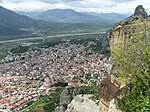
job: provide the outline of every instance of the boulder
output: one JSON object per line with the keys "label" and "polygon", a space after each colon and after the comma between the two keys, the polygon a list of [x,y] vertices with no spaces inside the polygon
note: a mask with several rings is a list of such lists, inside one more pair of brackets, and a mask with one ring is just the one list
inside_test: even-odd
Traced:
{"label": "boulder", "polygon": [[75,96],[79,95],[80,94],[89,94],[91,93],[87,90],[80,88],[76,87],[76,88],[69,86],[67,86],[65,90],[61,93],[60,98],[60,103],[58,107],[57,106],[54,112],[65,112],[65,111],[67,108],[68,104],[70,104]]}
{"label": "boulder", "polygon": [[96,103],[100,101],[98,101],[96,102],[91,99],[92,95],[91,94],[87,94],[85,95],[79,95],[75,96],[71,103],[69,104],[67,110],[64,112],[99,112],[99,105]]}

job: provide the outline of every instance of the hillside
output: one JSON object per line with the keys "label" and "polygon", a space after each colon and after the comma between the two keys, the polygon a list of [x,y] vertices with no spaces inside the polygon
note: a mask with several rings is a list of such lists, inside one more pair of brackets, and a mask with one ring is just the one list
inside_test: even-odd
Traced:
{"label": "hillside", "polygon": [[[42,11],[36,12],[38,11],[32,12],[23,12],[21,11],[15,12],[21,15],[24,15],[29,17],[33,19],[44,19],[49,21],[53,18],[56,18],[55,22],[56,21],[67,22],[69,21],[65,21],[68,19],[66,18],[64,17],[67,16],[69,17],[69,19],[73,19],[75,16],[79,16],[77,17],[80,18],[80,15],[82,19],[86,20],[83,18],[82,17],[85,17],[84,16],[89,17],[91,18],[85,18],[88,19],[90,19],[90,21],[96,21],[102,19],[100,20],[105,20],[106,22],[106,20],[115,22],[115,23],[128,17],[126,16],[128,15],[116,13],[105,13],[89,12],[78,12],[71,9],[62,9],[64,10],[58,9],[52,9],[54,10],[50,10],[43,12]],[[69,15],[64,15],[64,13],[66,13]],[[41,16],[44,15],[44,17]],[[73,18],[70,18],[71,16]],[[56,13],[53,12],[58,12]],[[61,11],[62,13],[60,13]],[[63,13],[63,15],[61,14]],[[82,21],[84,22],[86,21]],[[63,17],[63,20],[62,18]]]}
{"label": "hillside", "polygon": [[[95,17],[91,16],[84,15],[76,12],[72,10],[67,10],[67,11],[69,14],[69,15],[65,14],[58,11],[57,10],[52,13],[55,14],[59,14],[55,17],[51,18],[51,21],[37,20],[35,20],[23,15],[20,15],[14,12],[9,10],[2,7],[0,7],[0,27],[1,25],[0,32],[0,36],[5,35],[29,34],[28,33],[30,34],[36,32],[36,33],[39,32],[41,33],[50,35],[55,34],[67,33],[78,32],[82,32],[95,31],[100,30],[100,31],[104,29],[104,30],[113,26],[113,23],[111,22],[105,21],[100,18]],[[64,21],[68,21],[67,23],[63,23],[59,21],[53,21],[58,19],[55,18],[63,18],[61,19]],[[70,15],[71,12],[74,12],[71,16]],[[46,13],[43,17],[47,17]],[[68,20],[64,20],[67,16]],[[58,12],[60,13],[57,13]],[[74,17],[71,17],[72,16]],[[87,22],[84,22],[85,21]]]}
{"label": "hillside", "polygon": [[15,34],[19,34],[24,32],[23,29],[37,29],[46,28],[50,28],[55,24],[53,23],[52,23],[48,22],[50,23],[43,21],[38,21],[30,18],[26,16],[17,14],[14,12],[4,8],[0,6],[0,27],[1,25],[0,31],[0,35],[6,35]]}
{"label": "hillside", "polygon": [[15,11],[16,13],[20,15],[24,15],[29,17],[33,19],[37,19],[37,16],[41,14],[42,13],[44,12],[40,11],[39,12],[37,11],[28,12],[20,11]]}
{"label": "hillside", "polygon": [[15,29],[28,28],[32,28],[36,26],[37,23],[38,22],[26,16],[21,15],[17,14],[14,12],[9,10],[2,7],[0,7],[0,24],[4,27]]}
{"label": "hillside", "polygon": [[126,16],[128,15],[116,13],[104,13],[90,12],[82,12],[89,15],[92,15],[103,18],[104,19],[108,19],[106,20],[111,21],[115,22],[115,23],[120,21],[128,17]]}
{"label": "hillside", "polygon": [[127,15],[115,13],[101,13],[97,16],[102,17],[106,19],[114,21],[112,22],[117,22],[126,18],[127,16]]}
{"label": "hillside", "polygon": [[93,16],[95,15],[90,15],[74,11],[75,10],[69,9],[52,9],[54,10],[49,10],[45,12],[44,12],[37,16],[37,19],[49,21],[63,22],[66,23],[106,23],[104,24],[112,23],[108,21],[108,20],[101,17]]}

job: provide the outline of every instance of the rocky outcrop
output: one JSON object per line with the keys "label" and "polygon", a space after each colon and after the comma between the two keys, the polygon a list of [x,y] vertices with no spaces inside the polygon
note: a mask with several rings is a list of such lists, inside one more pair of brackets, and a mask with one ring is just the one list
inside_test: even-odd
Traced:
{"label": "rocky outcrop", "polygon": [[145,19],[146,17],[147,19],[148,15],[146,11],[145,10],[142,5],[140,5],[136,7],[135,11],[134,16],[140,16]]}
{"label": "rocky outcrop", "polygon": [[76,88],[68,86],[69,87],[65,87],[67,88],[61,93],[60,98],[60,102],[59,106],[55,109],[55,112],[65,112],[65,111],[67,108],[68,104],[70,104],[74,97],[80,94],[90,94],[90,92],[84,89],[83,89],[76,87]]}
{"label": "rocky outcrop", "polygon": [[97,103],[91,99],[92,95],[88,94],[90,95],[79,95],[75,96],[71,103],[70,105],[69,103],[67,110],[64,112],[99,112],[99,107]]}
{"label": "rocky outcrop", "polygon": [[144,6],[139,5],[136,9],[134,14],[128,18],[122,21],[121,21],[118,23],[113,27],[112,31],[110,31],[107,35],[107,36],[109,43],[111,49],[113,46],[120,47],[124,48],[128,38],[130,38],[135,34],[138,32],[143,32],[145,27],[146,26],[150,26],[150,19],[147,14],[144,8],[142,7]]}
{"label": "rocky outcrop", "polygon": [[[130,38],[131,38],[135,37],[133,36],[140,33],[145,35],[146,30],[150,27],[150,16],[149,18],[145,10],[142,5],[138,5],[140,6],[136,7],[135,12],[133,15],[124,20],[119,22],[113,27],[112,31],[111,31],[107,33],[108,42],[109,40],[110,49],[113,49],[114,45],[116,47],[122,48],[122,49],[126,48],[126,44]],[[101,85],[100,102],[100,112],[122,112],[119,110],[117,110],[116,106],[122,93],[128,89],[128,86],[126,85],[122,85],[117,82],[118,81],[113,79],[115,79],[114,77],[112,78],[108,77],[101,81]],[[112,75],[115,75],[112,73],[111,71]]]}
{"label": "rocky outcrop", "polygon": [[62,105],[63,106],[60,106],[56,107],[55,112],[65,112],[66,108],[66,107]]}
{"label": "rocky outcrop", "polygon": [[121,93],[124,89],[126,87],[120,87],[122,86],[118,83],[117,82],[117,81],[112,79],[109,77],[106,78],[101,82],[100,87],[101,85],[100,100],[100,112],[122,112],[116,109],[116,107],[117,101],[118,103],[117,97],[119,97]]}
{"label": "rocky outcrop", "polygon": [[61,93],[60,98],[60,105],[67,105],[72,101],[73,97],[73,92],[74,88],[67,88]]}

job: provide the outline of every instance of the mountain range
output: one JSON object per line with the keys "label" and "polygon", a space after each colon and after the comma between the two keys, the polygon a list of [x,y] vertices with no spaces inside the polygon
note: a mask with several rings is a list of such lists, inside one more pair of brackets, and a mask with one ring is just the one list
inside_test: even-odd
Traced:
{"label": "mountain range", "polygon": [[92,29],[111,28],[114,24],[116,22],[105,17],[93,15],[77,12],[71,9],[56,9],[50,10],[43,12],[37,12],[33,13],[33,12],[28,13],[22,12],[17,12],[17,13],[7,9],[0,6],[0,35],[7,35],[25,34],[30,33],[33,31],[38,30],[42,30],[50,32],[54,32],[69,31],[69,30],[73,31],[80,30],[86,30]]}
{"label": "mountain range", "polygon": [[1,25],[0,30],[0,35],[6,35],[22,33],[26,30],[24,29],[33,29],[48,28],[52,27],[54,23],[53,24],[49,22],[43,21],[35,20],[23,15],[20,15],[14,12],[0,6],[0,27]]}
{"label": "mountain range", "polygon": [[93,15],[106,19],[111,21],[116,22],[120,21],[128,17],[129,16],[125,14],[113,13],[103,13],[89,12],[83,12],[86,14]]}
{"label": "mountain range", "polygon": [[82,13],[77,12],[71,9],[52,9],[54,10],[49,10],[45,12],[44,12],[37,16],[37,19],[41,20],[54,21],[60,22],[71,23],[87,23],[92,22],[90,23],[95,22],[106,22],[106,19],[104,19],[100,17],[92,15],[90,15]]}
{"label": "mountain range", "polygon": [[106,22],[107,20],[107,22],[111,21],[113,22],[117,22],[126,18],[128,16],[124,14],[112,13],[104,13],[88,12],[78,12],[72,9],[54,9],[50,10],[41,12],[15,12],[19,14],[28,16],[34,19],[40,20],[53,21],[69,23],[74,23],[85,22],[83,23],[90,22],[97,22],[101,21]]}

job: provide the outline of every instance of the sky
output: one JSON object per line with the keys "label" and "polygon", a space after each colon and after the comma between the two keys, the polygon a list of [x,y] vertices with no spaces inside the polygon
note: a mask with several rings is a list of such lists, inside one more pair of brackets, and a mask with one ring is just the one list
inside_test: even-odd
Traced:
{"label": "sky", "polygon": [[60,9],[73,9],[77,11],[84,12],[90,12],[107,13],[115,13],[130,14],[134,13],[134,11],[135,7],[139,5],[143,5],[145,9],[149,9],[150,7],[150,0],[0,0],[0,6],[1,6],[14,11],[22,11],[26,12],[35,11],[45,11],[47,10],[59,8]]}

